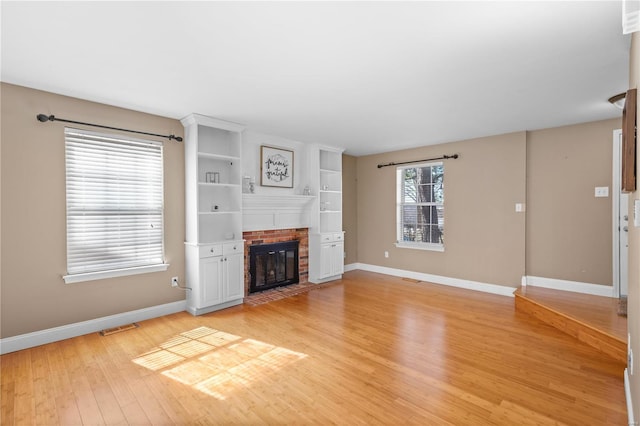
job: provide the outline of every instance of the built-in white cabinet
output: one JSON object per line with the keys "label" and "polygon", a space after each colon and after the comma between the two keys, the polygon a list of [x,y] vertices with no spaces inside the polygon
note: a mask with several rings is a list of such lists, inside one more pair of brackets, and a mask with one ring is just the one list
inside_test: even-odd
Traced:
{"label": "built-in white cabinet", "polygon": [[192,114],[181,120],[185,130],[185,165],[186,277],[188,311],[196,315],[242,303],[244,294],[243,265],[242,215],[241,138],[243,126],[197,114]]}
{"label": "built-in white cabinet", "polygon": [[311,234],[310,239],[310,252],[312,246],[317,248],[318,257],[316,262],[311,262],[311,253],[309,262],[310,270],[310,274],[313,278],[313,282],[322,282],[339,279],[344,271],[344,262],[343,258],[344,252],[344,232],[334,233]]}
{"label": "built-in white cabinet", "polygon": [[309,280],[315,283],[324,282],[341,278],[344,271],[344,233],[342,229],[342,149],[328,147],[315,147],[310,158],[310,169],[314,171],[315,176],[311,186],[317,189],[318,196],[314,210],[309,242]]}

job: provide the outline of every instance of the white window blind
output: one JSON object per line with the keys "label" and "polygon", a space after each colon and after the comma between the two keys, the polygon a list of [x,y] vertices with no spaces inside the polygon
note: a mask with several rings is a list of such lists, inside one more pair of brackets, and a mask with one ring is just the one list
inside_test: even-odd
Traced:
{"label": "white window blind", "polygon": [[141,140],[69,128],[65,128],[66,165],[67,239],[67,267],[69,276],[164,264],[163,241],[163,145],[159,142]]}

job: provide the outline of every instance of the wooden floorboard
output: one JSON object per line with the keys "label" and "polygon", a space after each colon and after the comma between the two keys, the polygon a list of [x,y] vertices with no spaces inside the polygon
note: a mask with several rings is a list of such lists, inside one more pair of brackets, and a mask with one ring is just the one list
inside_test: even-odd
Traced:
{"label": "wooden floorboard", "polygon": [[411,283],[398,278],[362,271],[351,271],[339,283],[257,306],[244,305],[197,317],[181,313],[141,322],[139,328],[103,337],[97,333],[4,355],[0,359],[2,398],[0,423],[4,425],[43,424],[294,424],[545,425],[626,424],[626,411],[623,384],[623,364],[524,313],[516,312],[512,298],[424,283]]}

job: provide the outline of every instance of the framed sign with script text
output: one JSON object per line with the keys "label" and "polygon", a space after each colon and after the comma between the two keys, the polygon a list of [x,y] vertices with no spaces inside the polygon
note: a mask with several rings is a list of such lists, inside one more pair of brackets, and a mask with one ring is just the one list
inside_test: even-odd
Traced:
{"label": "framed sign with script text", "polygon": [[294,152],[290,150],[266,146],[261,146],[261,186],[269,186],[276,187],[293,188],[293,172]]}

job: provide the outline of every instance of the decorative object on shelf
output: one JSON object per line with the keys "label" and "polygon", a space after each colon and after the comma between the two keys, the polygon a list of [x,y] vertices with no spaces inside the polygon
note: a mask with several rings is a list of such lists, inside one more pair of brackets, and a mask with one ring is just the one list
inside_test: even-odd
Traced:
{"label": "decorative object on shelf", "polygon": [[212,204],[211,210],[212,212],[216,212],[219,211],[219,205],[215,204]]}
{"label": "decorative object on shelf", "polygon": [[261,186],[267,186],[293,188],[293,165],[294,155],[293,151],[284,149],[266,146],[261,146]]}
{"label": "decorative object on shelf", "polygon": [[329,189],[329,186],[325,184],[325,185],[322,186],[322,188],[325,192],[326,191]]}
{"label": "decorative object on shelf", "polygon": [[307,187],[306,185],[303,191],[303,195],[307,195],[307,196],[311,195],[311,190],[308,184]]}
{"label": "decorative object on shelf", "polygon": [[220,183],[220,173],[218,172],[206,172],[205,177],[206,183]]}
{"label": "decorative object on shelf", "polygon": [[249,190],[252,195],[255,191],[255,178],[253,177],[251,177],[249,184]]}

